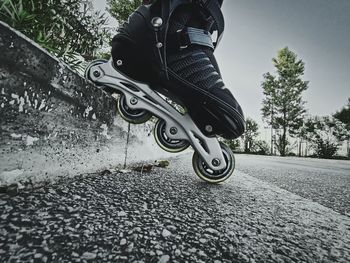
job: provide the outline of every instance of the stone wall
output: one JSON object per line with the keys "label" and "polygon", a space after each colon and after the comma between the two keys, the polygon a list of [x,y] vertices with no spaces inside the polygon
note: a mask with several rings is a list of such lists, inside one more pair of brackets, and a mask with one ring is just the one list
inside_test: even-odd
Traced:
{"label": "stone wall", "polygon": [[[69,67],[58,60],[20,33],[12,29],[0,21],[0,186],[28,180],[35,182],[65,176],[72,176],[79,174],[114,168],[123,165],[125,156],[126,132],[127,123],[116,117],[116,107],[114,99],[91,84],[86,82],[82,77],[72,71]],[[151,124],[132,127],[131,143],[133,147],[129,147],[128,163],[154,159],[164,157],[164,153],[154,144],[153,139],[150,135]],[[142,154],[147,151],[147,155]]]}

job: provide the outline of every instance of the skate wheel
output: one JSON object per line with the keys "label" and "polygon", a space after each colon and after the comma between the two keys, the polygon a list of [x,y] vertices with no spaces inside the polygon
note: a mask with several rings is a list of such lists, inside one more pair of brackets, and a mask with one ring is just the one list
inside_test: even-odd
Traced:
{"label": "skate wheel", "polygon": [[139,124],[144,123],[149,120],[152,116],[152,114],[146,110],[137,109],[133,109],[129,108],[126,102],[126,98],[122,93],[117,101],[117,105],[118,111],[121,117],[125,120],[131,123],[135,124]]}
{"label": "skate wheel", "polygon": [[190,144],[189,145],[188,141],[182,140],[176,140],[168,138],[165,131],[166,129],[166,125],[165,121],[159,119],[154,128],[154,136],[157,143],[163,150],[173,153],[177,153],[183,151],[188,148]]}
{"label": "skate wheel", "polygon": [[222,143],[220,143],[221,148],[227,165],[223,170],[215,171],[210,168],[202,159],[196,151],[193,155],[192,162],[192,163],[195,173],[203,180],[209,183],[213,183],[214,184],[222,182],[228,179],[232,174],[235,168],[235,159],[232,150],[226,145]]}
{"label": "skate wheel", "polygon": [[85,79],[93,82],[91,78],[90,77],[90,73],[91,67],[103,64],[108,62],[108,60],[100,59],[96,59],[98,60],[95,60],[89,63],[89,64],[86,68],[84,74]]}

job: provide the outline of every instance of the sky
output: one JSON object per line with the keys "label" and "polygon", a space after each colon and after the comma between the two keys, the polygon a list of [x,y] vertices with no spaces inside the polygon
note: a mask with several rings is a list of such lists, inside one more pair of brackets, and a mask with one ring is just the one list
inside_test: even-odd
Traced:
{"label": "sky", "polygon": [[[301,59],[305,62],[305,74],[303,79],[310,82],[308,90],[302,95],[307,102],[306,107],[310,115],[330,115],[345,105],[350,95],[350,0],[225,0],[222,9],[224,14],[226,26],[223,38],[215,53],[225,84],[229,88],[243,108],[246,117],[250,117],[257,121],[260,127],[260,131],[263,139],[269,140],[269,130],[265,129],[261,117],[261,111],[263,96],[261,85],[264,73],[269,72],[274,73],[272,58],[276,56],[279,49],[287,46]],[[106,5],[104,0],[95,0],[96,9],[104,10]],[[112,18],[110,22],[112,26],[118,26]]]}

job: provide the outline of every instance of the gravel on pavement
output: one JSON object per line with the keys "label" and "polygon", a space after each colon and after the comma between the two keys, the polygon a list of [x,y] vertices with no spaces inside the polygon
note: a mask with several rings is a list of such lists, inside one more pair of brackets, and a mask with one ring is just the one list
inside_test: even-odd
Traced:
{"label": "gravel on pavement", "polygon": [[231,181],[218,185],[210,185],[200,181],[194,174],[191,166],[190,155],[185,154],[171,160],[169,168],[155,168],[149,173],[100,173],[63,180],[58,183],[29,191],[22,191],[16,196],[0,194],[0,262],[217,262],[350,262],[350,218],[321,205],[245,174],[237,171]]}

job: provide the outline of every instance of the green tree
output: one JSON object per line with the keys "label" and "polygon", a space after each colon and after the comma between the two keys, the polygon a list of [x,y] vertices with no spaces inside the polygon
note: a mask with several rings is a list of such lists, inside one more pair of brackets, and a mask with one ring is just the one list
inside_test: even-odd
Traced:
{"label": "green tree", "polygon": [[73,67],[79,67],[81,60],[77,59],[79,55],[89,59],[93,58],[94,53],[109,36],[108,30],[104,27],[107,23],[107,19],[105,15],[93,11],[91,1],[85,0],[67,0],[63,1],[59,0],[0,0],[0,19],[32,39],[52,53],[62,59]]}
{"label": "green tree", "polygon": [[251,150],[254,144],[256,138],[259,134],[258,129],[258,124],[252,119],[248,117],[247,119],[246,117],[246,130],[243,136],[242,137],[244,144],[244,152],[248,153],[252,151]]}
{"label": "green tree", "polygon": [[279,130],[275,143],[281,155],[285,157],[288,144],[288,135],[293,136],[300,126],[301,126],[304,113],[306,112],[305,107],[305,101],[302,100],[302,92],[308,88],[308,81],[303,81],[302,76],[304,75],[305,65],[303,61],[297,58],[297,55],[286,47],[278,51],[277,57],[272,59],[273,64],[276,69],[276,74],[275,76],[268,72],[269,73],[264,74],[264,80],[262,84],[263,92],[265,96],[263,103],[262,112],[263,120],[275,129]]}
{"label": "green tree", "polygon": [[350,98],[348,98],[348,102],[346,106],[345,106],[340,110],[336,112],[333,116],[333,117],[342,122],[345,126],[346,132],[347,130],[347,135],[344,136],[344,140],[347,140],[347,155],[350,160]]}
{"label": "green tree", "polygon": [[141,5],[142,1],[143,0],[107,0],[108,7],[107,10],[111,15],[113,17],[117,20],[119,24],[122,24],[127,21],[129,16],[137,7]]}

